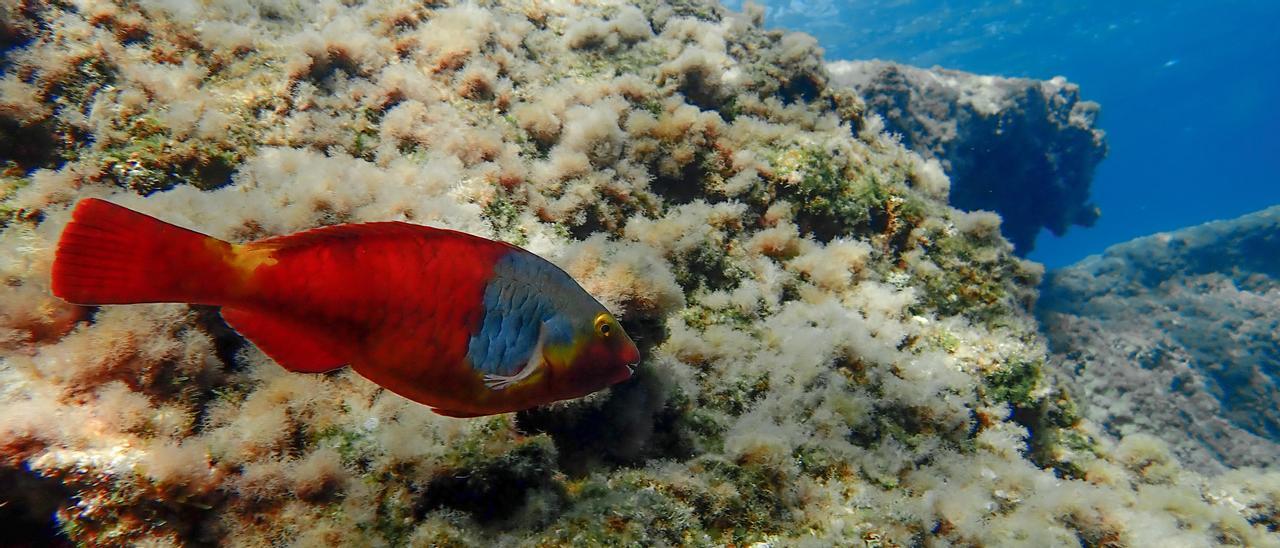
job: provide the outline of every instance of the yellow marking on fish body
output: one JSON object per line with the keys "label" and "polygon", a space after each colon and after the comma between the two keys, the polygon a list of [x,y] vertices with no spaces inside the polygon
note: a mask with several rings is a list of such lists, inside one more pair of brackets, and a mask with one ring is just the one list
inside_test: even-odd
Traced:
{"label": "yellow marking on fish body", "polygon": [[574,337],[574,340],[568,344],[554,344],[546,345],[542,350],[545,359],[554,364],[561,365],[572,363],[575,357],[581,354],[590,340],[585,337]]}
{"label": "yellow marking on fish body", "polygon": [[253,275],[256,269],[262,266],[275,266],[279,261],[274,257],[274,248],[236,244],[231,244],[232,259],[228,263],[245,277]]}
{"label": "yellow marking on fish body", "polygon": [[235,289],[242,290],[248,289],[251,280],[257,268],[264,266],[273,266],[279,262],[274,256],[274,248],[240,244],[231,244],[209,237],[205,242],[205,246],[235,273],[236,280],[238,283]]}

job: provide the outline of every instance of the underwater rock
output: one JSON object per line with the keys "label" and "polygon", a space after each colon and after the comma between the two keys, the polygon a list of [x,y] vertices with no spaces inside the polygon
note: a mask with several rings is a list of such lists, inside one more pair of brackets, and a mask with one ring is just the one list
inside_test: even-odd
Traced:
{"label": "underwater rock", "polygon": [[1241,217],[1150,236],[1109,247],[1104,253],[1047,274],[1038,308],[1052,349],[1052,364],[1068,378],[1083,401],[1082,412],[1116,437],[1142,431],[1165,440],[1175,454],[1189,466],[1212,474],[1241,466],[1277,467],[1280,461],[1280,295],[1280,206]]}
{"label": "underwater rock", "polygon": [[[942,171],[879,129],[850,90],[832,87],[813,38],[764,29],[758,7],[743,15],[700,1],[444,2],[121,1],[117,2],[0,2],[0,15],[25,37],[6,55],[0,80],[0,118],[51,138],[52,148],[0,162],[0,484],[30,491],[20,498],[0,488],[0,512],[14,538],[87,545],[516,546],[597,545],[1038,545],[1277,544],[1280,474],[1245,471],[1208,479],[1182,468],[1158,440],[1138,435],[1112,443],[1078,415],[1075,402],[1044,375],[1046,352],[1030,310],[1042,269],[1013,255],[995,214],[950,208]],[[237,243],[339,223],[397,220],[454,229],[518,244],[560,265],[617,316],[644,356],[632,380],[588,397],[520,413],[472,419],[443,418],[346,370],[320,375],[290,374],[233,332],[210,307],[160,304],[76,308],[49,295],[50,263],[75,201],[96,196]]]}
{"label": "underwater rock", "polygon": [[951,180],[950,204],[964,210],[991,210],[1003,218],[1002,232],[1012,241],[1019,256],[1029,254],[1042,227],[1060,236],[1072,225],[1092,226],[1100,212],[1088,199],[1094,170],[1108,152],[1103,132],[1094,125],[1100,109],[1098,103],[1080,100],[1078,86],[1058,77],[1045,81],[980,75],[941,68],[924,69],[883,61],[836,61],[828,64],[833,85],[853,87],[866,103],[868,110],[883,117],[886,130],[901,136],[905,146],[927,158],[938,160]]}

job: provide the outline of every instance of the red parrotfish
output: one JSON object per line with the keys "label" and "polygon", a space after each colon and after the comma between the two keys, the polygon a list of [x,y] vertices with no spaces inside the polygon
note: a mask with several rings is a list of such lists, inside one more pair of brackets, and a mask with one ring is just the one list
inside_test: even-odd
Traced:
{"label": "red parrotfish", "polygon": [[561,269],[541,257],[513,245],[460,232],[399,222],[336,225],[240,244],[226,242],[99,199],[81,199],[60,238],[52,268],[52,293],[73,304],[90,305],[167,302],[218,305],[225,322],[288,371],[320,374],[349,364],[357,373],[387,389],[450,417],[471,417],[514,411],[586,395],[629,378],[641,355],[615,317]]}

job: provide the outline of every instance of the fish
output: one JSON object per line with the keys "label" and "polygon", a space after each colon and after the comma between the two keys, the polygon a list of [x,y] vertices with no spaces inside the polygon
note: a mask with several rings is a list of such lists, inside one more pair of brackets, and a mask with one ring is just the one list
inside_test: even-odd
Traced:
{"label": "fish", "polygon": [[51,293],[70,303],[89,306],[147,303],[185,303],[217,306],[227,324],[287,371],[322,374],[348,365],[367,380],[446,416],[465,418],[512,412],[587,395],[631,378],[641,353],[613,314],[564,271],[542,257],[514,245],[457,231],[394,221],[335,225],[238,244],[193,231],[102,199],[80,199],[58,241],[51,270]]}

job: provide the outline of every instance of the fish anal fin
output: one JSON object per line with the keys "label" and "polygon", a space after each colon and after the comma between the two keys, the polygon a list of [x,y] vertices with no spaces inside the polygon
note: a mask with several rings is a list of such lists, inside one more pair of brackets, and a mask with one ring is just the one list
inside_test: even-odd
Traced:
{"label": "fish anal fin", "polygon": [[433,412],[439,415],[456,418],[472,418],[489,415],[487,413],[482,413],[436,408],[430,408]]}
{"label": "fish anal fin", "polygon": [[278,314],[232,307],[224,307],[221,312],[223,319],[234,329],[283,367],[291,371],[306,373],[322,373],[345,366],[350,360],[341,349],[341,344],[325,333],[304,323]]}

